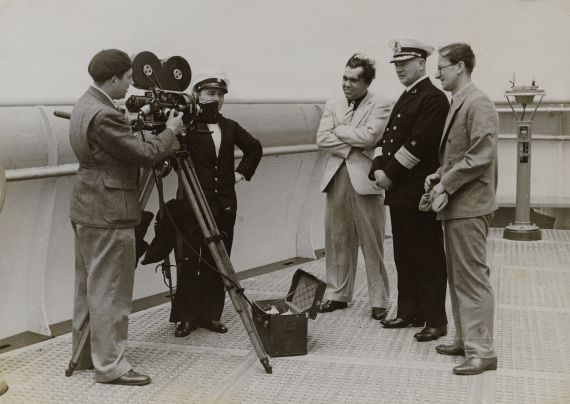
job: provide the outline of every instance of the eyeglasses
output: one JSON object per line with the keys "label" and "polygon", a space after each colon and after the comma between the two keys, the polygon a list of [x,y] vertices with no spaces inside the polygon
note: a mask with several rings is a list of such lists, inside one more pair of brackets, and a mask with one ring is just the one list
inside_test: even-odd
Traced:
{"label": "eyeglasses", "polygon": [[452,63],[442,66],[437,66],[437,69],[438,73],[442,73],[441,72],[444,68],[458,64],[460,62],[455,62],[457,63]]}

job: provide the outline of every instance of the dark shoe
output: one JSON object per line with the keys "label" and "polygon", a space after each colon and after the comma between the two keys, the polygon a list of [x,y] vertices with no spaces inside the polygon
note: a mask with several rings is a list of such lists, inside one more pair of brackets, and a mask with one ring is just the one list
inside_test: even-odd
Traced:
{"label": "dark shoe", "polygon": [[381,320],[385,319],[387,315],[387,311],[385,308],[373,307],[371,317],[376,320]]}
{"label": "dark shoe", "polygon": [[460,375],[475,375],[480,374],[488,370],[497,370],[497,358],[477,358],[473,357],[468,359],[461,365],[457,366],[453,369],[453,373]]}
{"label": "dark shoe", "polygon": [[384,327],[385,328],[405,328],[409,326],[417,327],[421,327],[424,325],[424,321],[416,320],[406,320],[398,317],[390,320],[382,320],[381,323]]}
{"label": "dark shoe", "polygon": [[348,303],[347,302],[343,302],[331,300],[328,300],[321,306],[320,311],[321,313],[332,312],[339,309],[344,309],[348,307]]}
{"label": "dark shoe", "polygon": [[190,334],[190,333],[198,328],[196,324],[189,322],[180,322],[176,328],[175,333],[175,337],[184,337]]}
{"label": "dark shoe", "polygon": [[107,382],[103,382],[106,384],[113,384],[131,386],[139,386],[148,384],[152,381],[149,376],[141,374],[131,369],[131,370],[121,377],[117,379]]}
{"label": "dark shoe", "polygon": [[9,388],[7,384],[4,381],[0,380],[0,396],[7,392]]}
{"label": "dark shoe", "polygon": [[228,330],[226,326],[219,321],[213,320],[211,321],[202,322],[198,325],[201,327],[217,333],[226,333]]}
{"label": "dark shoe", "polygon": [[436,340],[441,337],[447,335],[447,324],[439,327],[431,327],[427,326],[419,332],[414,335],[414,338],[421,342],[427,341]]}
{"label": "dark shoe", "polygon": [[464,356],[465,354],[463,347],[459,347],[452,344],[453,345],[439,345],[435,348],[438,353],[443,355],[460,356]]}

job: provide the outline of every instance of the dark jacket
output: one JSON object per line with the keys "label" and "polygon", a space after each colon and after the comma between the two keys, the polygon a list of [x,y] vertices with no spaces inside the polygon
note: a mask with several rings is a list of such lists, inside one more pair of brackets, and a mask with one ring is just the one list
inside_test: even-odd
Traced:
{"label": "dark jacket", "polygon": [[[235,178],[234,171],[242,174],[248,182],[253,175],[262,157],[262,147],[259,141],[250,134],[236,122],[220,115],[218,123],[221,131],[221,143],[218,156],[216,156],[214,143],[211,135],[208,131],[207,124],[198,124],[198,131],[190,132],[186,137],[187,147],[199,181],[211,208],[214,201],[218,202],[226,212],[230,209],[235,213],[237,206],[237,202],[235,190]],[[243,156],[236,169],[235,167],[234,151],[236,146],[243,152]]]}
{"label": "dark jacket", "polygon": [[[262,156],[262,147],[259,141],[252,136],[236,122],[220,115],[218,123],[221,131],[221,142],[218,156],[216,156],[214,142],[206,124],[198,124],[196,130],[188,133],[186,137],[186,143],[189,154],[210,209],[216,221],[221,218],[221,214],[235,216],[237,208],[237,200],[235,190],[235,176],[234,171],[243,174],[246,180],[250,180],[256,169]],[[158,262],[164,259],[176,245],[176,233],[172,220],[177,224],[183,224],[182,229],[185,235],[191,237],[199,233],[200,229],[189,202],[185,200],[172,200],[166,203],[170,218],[159,210],[155,227],[155,237],[148,248],[143,264]],[[234,147],[236,146],[243,151],[243,157],[235,170]]]}
{"label": "dark jacket", "polygon": [[433,85],[427,77],[415,85],[409,92],[405,91],[394,106],[382,139],[375,147],[382,148],[375,155],[381,154],[373,160],[369,178],[374,180],[374,170],[383,170],[393,183],[391,188],[386,192],[385,204],[397,207],[413,207],[417,209],[421,196],[424,192],[423,185],[426,176],[436,171],[439,165],[438,158],[438,149],[449,107],[449,103],[444,93]]}

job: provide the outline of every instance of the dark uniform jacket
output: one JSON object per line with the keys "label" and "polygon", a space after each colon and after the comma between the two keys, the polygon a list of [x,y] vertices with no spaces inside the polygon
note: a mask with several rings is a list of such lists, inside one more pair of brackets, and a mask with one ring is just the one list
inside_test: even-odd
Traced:
{"label": "dark uniform jacket", "polygon": [[[197,176],[206,198],[209,207],[216,220],[224,223],[228,222],[227,218],[235,219],[237,207],[237,201],[235,189],[235,172],[241,173],[246,180],[250,180],[256,169],[262,156],[262,147],[259,141],[251,135],[236,122],[219,115],[219,123],[221,134],[221,142],[218,156],[216,156],[215,146],[210,132],[206,124],[199,123],[195,131],[189,132],[186,137],[186,145]],[[143,264],[158,262],[166,257],[174,247],[176,242],[176,232],[170,219],[159,213],[155,230],[155,237],[148,249]],[[199,234],[200,229],[189,202],[184,201],[172,200],[165,205],[176,223],[182,223],[186,235],[195,235]],[[234,150],[235,146],[242,150],[244,156],[235,170]]]}
{"label": "dark uniform jacket", "polygon": [[[214,143],[206,124],[199,124],[197,130],[188,134],[186,138],[188,150],[196,171],[197,176],[214,215],[216,215],[215,206],[220,206],[227,213],[235,212],[237,208],[237,200],[235,190],[235,178],[234,171],[240,173],[249,181],[253,175],[262,157],[262,147],[259,141],[250,134],[236,122],[220,115],[218,123],[221,131],[221,142],[218,157],[216,153]],[[243,157],[235,169],[234,150],[235,146],[242,150]]]}
{"label": "dark uniform jacket", "polygon": [[408,91],[404,92],[394,106],[382,139],[376,146],[375,155],[369,176],[370,180],[374,180],[374,171],[382,169],[392,181],[392,186],[386,193],[385,204],[397,207],[413,207],[417,209],[421,196],[424,192],[423,185],[426,176],[436,171],[439,165],[438,158],[438,149],[449,107],[449,103],[444,93],[433,85],[429,78],[425,78]]}

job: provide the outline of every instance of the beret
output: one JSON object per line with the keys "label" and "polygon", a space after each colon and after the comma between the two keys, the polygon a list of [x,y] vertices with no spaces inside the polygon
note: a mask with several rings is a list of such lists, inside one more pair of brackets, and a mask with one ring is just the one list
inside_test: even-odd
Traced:
{"label": "beret", "polygon": [[102,82],[114,76],[120,76],[130,69],[132,66],[131,58],[123,51],[116,49],[105,49],[94,55],[89,64],[88,71],[93,80],[97,82]]}

